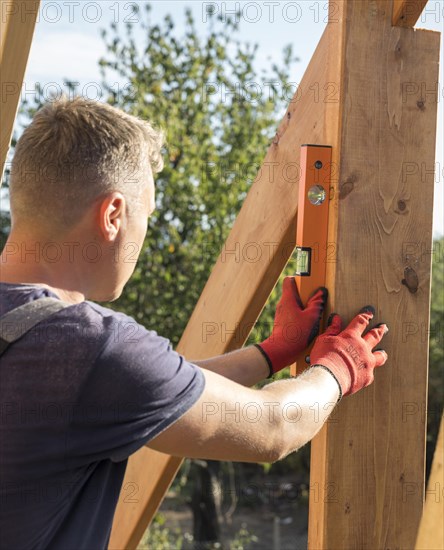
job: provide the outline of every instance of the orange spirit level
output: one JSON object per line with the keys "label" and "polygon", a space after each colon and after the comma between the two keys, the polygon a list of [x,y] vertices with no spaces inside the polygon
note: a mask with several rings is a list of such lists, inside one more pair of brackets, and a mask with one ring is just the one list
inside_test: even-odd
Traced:
{"label": "orange spirit level", "polygon": [[[329,196],[331,175],[331,166],[332,150],[331,146],[305,144],[301,146],[301,177],[299,187],[296,242],[296,266],[295,279],[301,299],[304,304],[315,289],[325,285],[327,253]],[[305,358],[308,352],[304,352],[304,356],[291,366],[291,375],[294,376],[308,366]]]}

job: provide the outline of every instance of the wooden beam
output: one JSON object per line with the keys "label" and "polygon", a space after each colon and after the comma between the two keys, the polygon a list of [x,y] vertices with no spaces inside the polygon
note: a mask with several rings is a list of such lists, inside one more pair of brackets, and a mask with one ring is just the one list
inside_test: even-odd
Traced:
{"label": "wooden beam", "polygon": [[442,550],[444,547],[444,445],[444,416],[442,418],[431,471],[428,483],[427,496],[418,534],[415,550]]}
{"label": "wooden beam", "polygon": [[[242,347],[294,249],[298,192],[300,146],[304,143],[328,144],[337,139],[338,127],[338,97],[337,76],[340,62],[334,52],[340,48],[340,27],[334,25],[324,33],[311,62],[268,151],[261,169],[251,188],[216,264],[192,315],[177,349],[187,358],[196,360],[213,356]],[[134,549],[155,512],[181,461],[143,448],[131,457],[115,517],[109,549]],[[125,487],[138,489],[130,504],[125,502]]]}
{"label": "wooden beam", "polygon": [[336,55],[344,60],[340,84],[341,134],[333,146],[339,153],[339,184],[329,218],[336,217],[337,231],[329,230],[329,239],[334,239],[336,250],[334,261],[327,264],[327,280],[332,308],[348,323],[360,307],[372,303],[376,309],[376,320],[386,322],[391,330],[382,342],[389,356],[388,363],[377,371],[375,383],[364,391],[343,400],[327,424],[313,441],[311,448],[311,492],[309,518],[309,549],[413,549],[423,506],[425,461],[425,416],[423,412],[427,398],[428,343],[427,332],[429,324],[431,255],[427,254],[432,242],[433,174],[437,115],[437,92],[440,33],[396,27],[391,24],[392,5],[391,1],[345,0],[339,3],[338,25],[343,26],[343,43]]}
{"label": "wooden beam", "polygon": [[1,116],[0,141],[0,183],[2,179],[7,155],[10,146],[15,118],[17,113],[24,76],[39,8],[40,0],[9,0],[0,4],[0,112]]}
{"label": "wooden beam", "polygon": [[392,19],[392,26],[412,27],[415,25],[428,1],[429,0],[394,0],[393,4]]}

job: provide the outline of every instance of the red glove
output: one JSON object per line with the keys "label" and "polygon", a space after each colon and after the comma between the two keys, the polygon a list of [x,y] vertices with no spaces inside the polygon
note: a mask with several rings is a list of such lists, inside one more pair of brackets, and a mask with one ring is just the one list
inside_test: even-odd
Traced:
{"label": "red glove", "polygon": [[332,314],[329,319],[329,325],[326,331],[318,337],[310,353],[310,362],[312,366],[320,366],[326,368],[334,377],[339,385],[341,394],[339,400],[343,396],[352,394],[371,384],[374,379],[374,368],[383,365],[388,357],[384,350],[371,351],[381,340],[388,331],[388,327],[382,323],[370,330],[364,335],[363,334],[374,314],[374,307],[366,306],[350,323],[341,333],[342,320],[338,314]]}
{"label": "red glove", "polygon": [[314,292],[309,299],[305,309],[300,298],[294,277],[286,277],[283,282],[283,290],[281,298],[277,306],[272,333],[265,341],[256,345],[265,357],[270,368],[270,376],[287,366],[295,362],[297,358],[309,345],[318,333],[320,321],[328,295],[327,288],[321,287]]}

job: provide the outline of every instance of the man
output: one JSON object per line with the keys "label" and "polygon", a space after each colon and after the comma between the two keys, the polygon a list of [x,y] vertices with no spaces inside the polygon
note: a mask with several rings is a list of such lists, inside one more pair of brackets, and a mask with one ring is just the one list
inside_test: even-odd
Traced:
{"label": "man", "polygon": [[[47,104],[37,113],[17,144],[10,179],[12,228],[0,261],[0,316],[19,306],[50,296],[69,305],[39,323],[6,349],[0,359],[2,419],[1,426],[1,548],[90,549],[106,548],[128,457],[143,445],[178,456],[241,461],[273,462],[304,445],[317,433],[341,397],[355,392],[373,381],[373,369],[387,361],[385,351],[372,351],[388,329],[382,324],[364,333],[374,313],[370,305],[363,309],[343,332],[339,315],[332,315],[327,331],[317,339],[310,355],[311,367],[299,378],[271,383],[259,390],[250,387],[292,363],[316,336],[327,295],[326,288],[317,290],[305,306],[301,304],[293,277],[285,279],[272,333],[262,344],[194,363],[173,351],[169,341],[124,315],[90,302],[117,299],[135,266],[126,261],[129,242],[140,251],[154,205],[153,171],[162,169],[162,135],[149,124],[109,106],[78,98],[70,101],[64,98]],[[252,404],[259,413],[253,423],[241,414],[227,414]]]}

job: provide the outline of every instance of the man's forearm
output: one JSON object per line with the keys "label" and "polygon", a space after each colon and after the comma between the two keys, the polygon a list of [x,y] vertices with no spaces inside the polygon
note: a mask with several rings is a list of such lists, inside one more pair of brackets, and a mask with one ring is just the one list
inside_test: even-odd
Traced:
{"label": "man's forearm", "polygon": [[249,346],[220,356],[213,357],[205,360],[191,361],[190,362],[204,369],[209,370],[245,386],[250,387],[269,376],[269,368],[265,358],[257,348],[253,346]]}
{"label": "man's forearm", "polygon": [[288,454],[300,448],[313,438],[321,428],[333,410],[339,398],[339,387],[335,379],[327,370],[317,367],[312,367],[294,379],[276,381],[264,387],[261,391],[268,394],[270,401],[269,408],[274,407],[280,421],[280,429],[276,432],[269,433],[276,437],[275,447],[281,450],[279,459],[283,458]]}
{"label": "man's forearm", "polygon": [[[268,414],[273,416],[273,423],[279,419],[279,428],[273,429],[270,425],[250,424],[249,431],[268,432],[269,444],[273,438],[272,449],[279,449],[279,459],[303,446],[315,436],[333,410],[339,398],[339,387],[333,376],[323,368],[314,367],[307,370],[296,378],[287,380],[282,380],[269,384],[260,390],[261,394],[266,395]],[[203,361],[193,362],[202,368],[209,370],[248,387],[268,376],[269,370],[266,360],[256,347],[252,346]],[[264,414],[262,421],[268,415]]]}
{"label": "man's forearm", "polygon": [[339,388],[334,378],[324,369],[315,367],[294,379],[280,380],[267,385],[260,390],[243,387],[215,373],[203,369],[206,382],[203,394],[185,415],[164,432],[148,443],[148,446],[161,452],[194,458],[251,462],[274,462],[306,444],[319,430],[333,409],[339,396]]}

